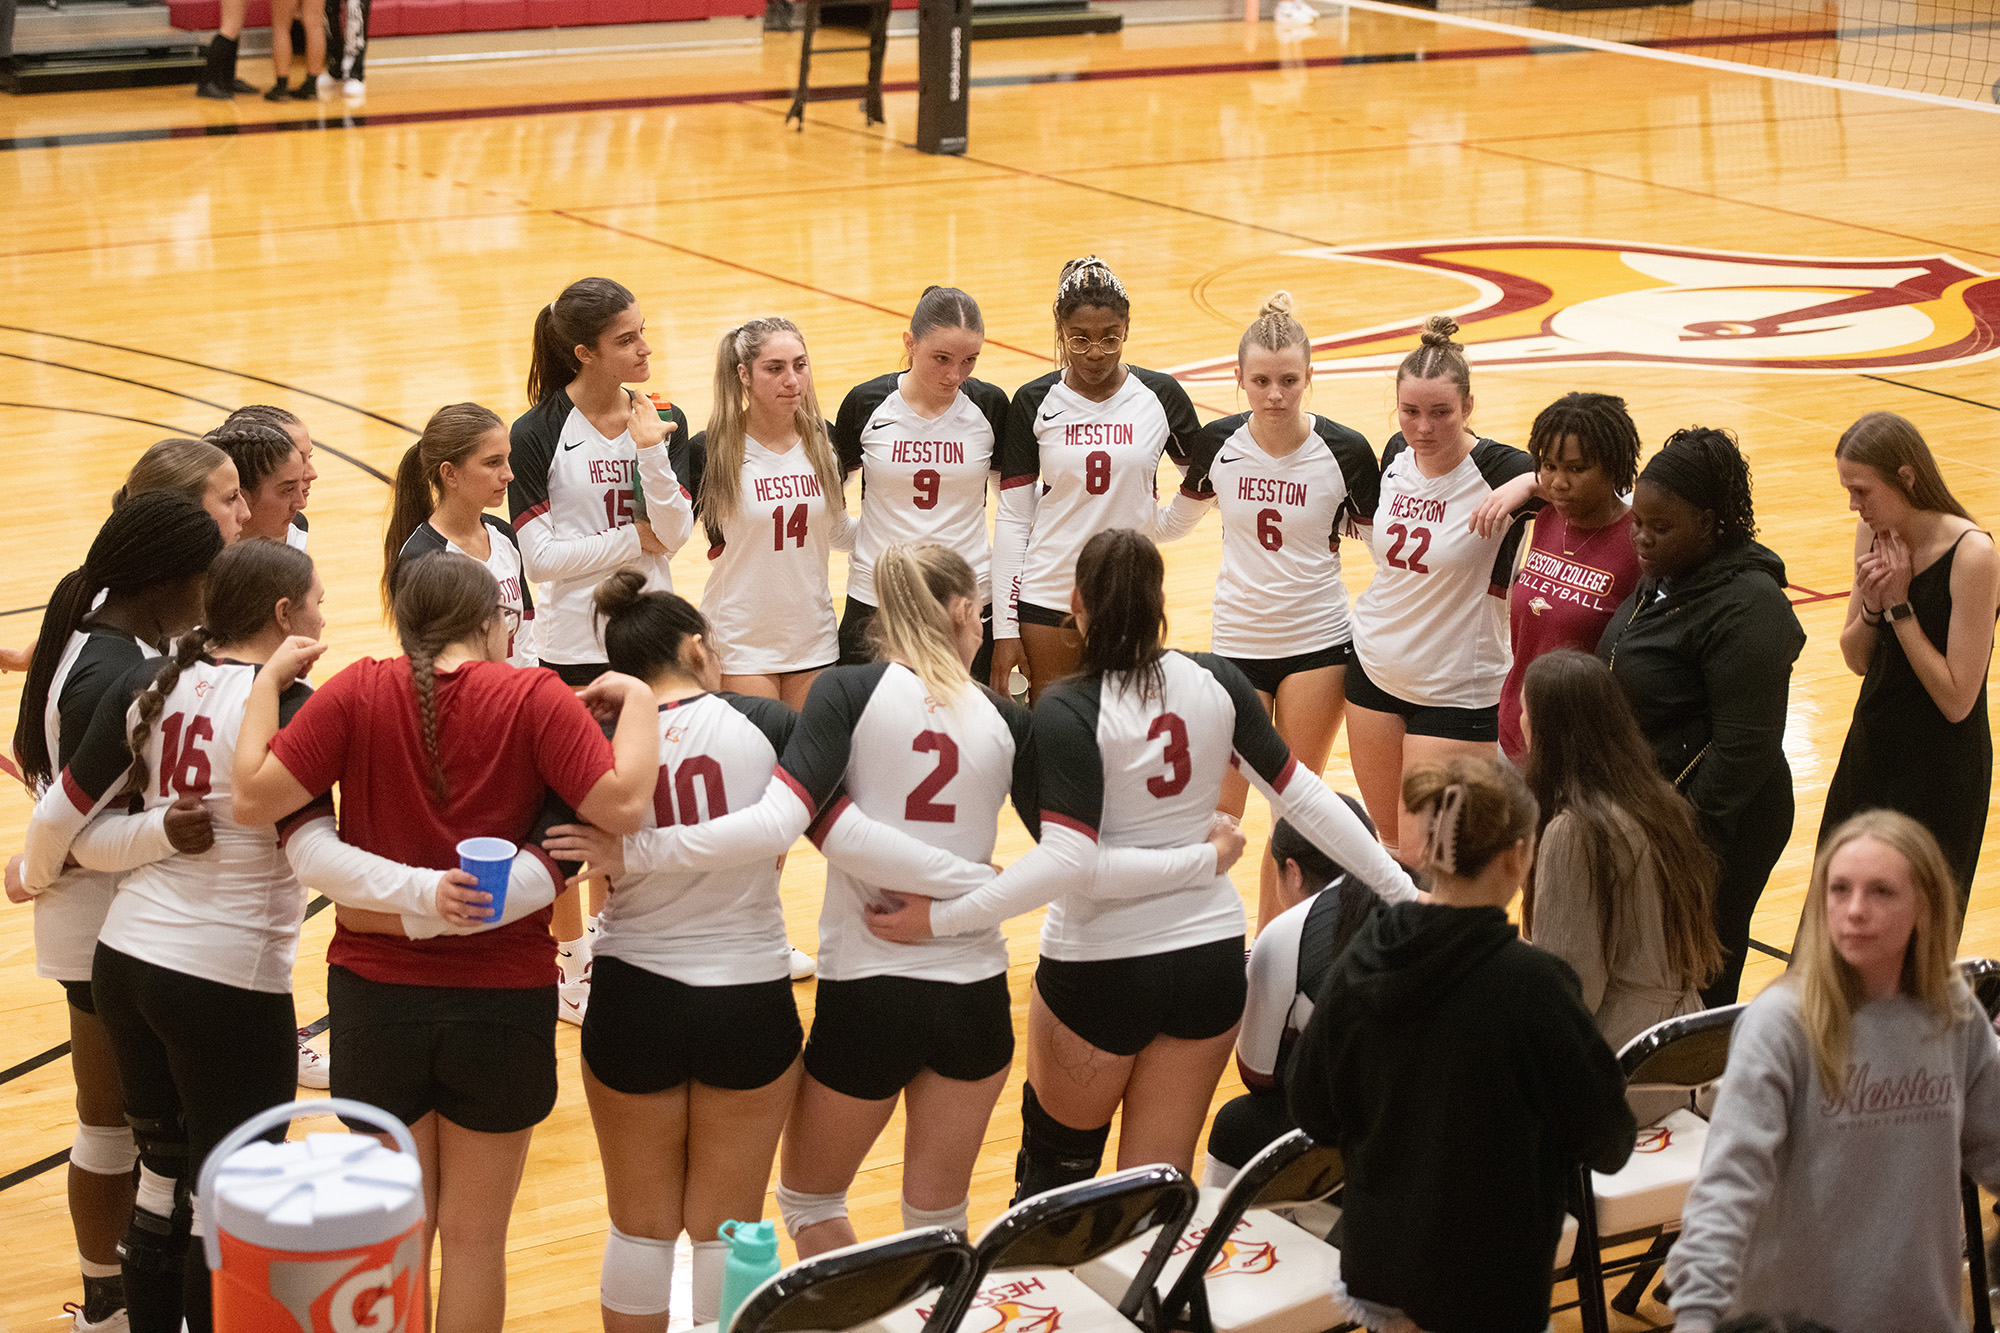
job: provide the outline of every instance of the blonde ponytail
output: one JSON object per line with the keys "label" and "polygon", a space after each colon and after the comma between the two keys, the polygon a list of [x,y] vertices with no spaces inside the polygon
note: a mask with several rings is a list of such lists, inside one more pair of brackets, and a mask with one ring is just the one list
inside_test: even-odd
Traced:
{"label": "blonde ponytail", "polygon": [[903,663],[920,678],[932,700],[948,709],[965,696],[971,685],[966,665],[960,658],[949,608],[953,598],[965,598],[977,604],[978,584],[970,566],[958,553],[934,544],[888,546],[874,564],[874,585],[880,604],[870,629],[879,657]]}

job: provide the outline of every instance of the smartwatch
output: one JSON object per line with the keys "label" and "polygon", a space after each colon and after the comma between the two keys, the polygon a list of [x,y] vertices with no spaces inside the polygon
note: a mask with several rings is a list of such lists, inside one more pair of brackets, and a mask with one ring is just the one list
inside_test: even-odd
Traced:
{"label": "smartwatch", "polygon": [[1914,615],[1914,609],[1908,601],[1904,601],[1884,609],[1884,613],[1891,622],[1898,622],[1907,619]]}

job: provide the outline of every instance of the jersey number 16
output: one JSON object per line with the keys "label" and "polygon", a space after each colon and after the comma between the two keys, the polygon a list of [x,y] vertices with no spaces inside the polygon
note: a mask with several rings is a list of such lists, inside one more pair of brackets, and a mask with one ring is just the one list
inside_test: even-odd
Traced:
{"label": "jersey number 16", "polygon": [[159,779],[159,796],[165,798],[177,793],[182,796],[205,796],[211,789],[211,759],[199,742],[213,739],[213,726],[210,717],[198,715],[189,721],[184,714],[176,713],[164,719],[160,726],[161,756]]}

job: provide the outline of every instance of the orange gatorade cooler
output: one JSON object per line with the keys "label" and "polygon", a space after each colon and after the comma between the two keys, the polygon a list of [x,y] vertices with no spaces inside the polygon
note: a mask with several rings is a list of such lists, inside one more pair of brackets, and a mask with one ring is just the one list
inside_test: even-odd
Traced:
{"label": "orange gatorade cooler", "polygon": [[[206,1257],[212,1276],[214,1323],[218,1333],[423,1333],[424,1323],[422,1230],[425,1216],[420,1165],[408,1130],[394,1117],[367,1104],[341,1099],[310,1099],[278,1106],[246,1121],[222,1141],[204,1163],[197,1191]],[[300,1114],[333,1114],[379,1126],[393,1137],[401,1152],[391,1151],[366,1134],[316,1132],[299,1141],[269,1143],[256,1137]]]}

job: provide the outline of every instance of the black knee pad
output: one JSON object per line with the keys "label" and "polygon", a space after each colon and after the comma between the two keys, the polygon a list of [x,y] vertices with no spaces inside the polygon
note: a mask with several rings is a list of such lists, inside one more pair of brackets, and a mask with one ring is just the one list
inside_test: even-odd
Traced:
{"label": "black knee pad", "polygon": [[1061,1124],[1042,1107],[1032,1083],[1024,1086],[1022,1109],[1022,1141],[1016,1160],[1016,1190],[1011,1202],[1016,1204],[1056,1188],[1093,1178],[1101,1165],[1110,1125],[1088,1130]]}
{"label": "black knee pad", "polygon": [[179,1116],[172,1119],[150,1119],[127,1114],[126,1119],[132,1130],[142,1166],[160,1176],[182,1181],[188,1175],[189,1147],[185,1123]]}

